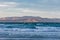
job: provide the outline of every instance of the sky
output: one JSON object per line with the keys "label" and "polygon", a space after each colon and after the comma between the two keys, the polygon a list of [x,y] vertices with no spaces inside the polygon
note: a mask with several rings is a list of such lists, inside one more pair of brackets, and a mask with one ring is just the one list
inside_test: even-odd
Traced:
{"label": "sky", "polygon": [[45,18],[60,18],[60,0],[0,0],[0,17],[15,17],[28,16],[37,16]]}

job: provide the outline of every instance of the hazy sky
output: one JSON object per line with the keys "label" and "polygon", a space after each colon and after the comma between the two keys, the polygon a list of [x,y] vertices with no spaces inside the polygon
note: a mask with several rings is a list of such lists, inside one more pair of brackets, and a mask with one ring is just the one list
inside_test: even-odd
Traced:
{"label": "hazy sky", "polygon": [[0,0],[0,17],[5,17],[10,16],[8,17],[13,16],[38,16],[46,18],[48,17],[49,18],[60,18],[60,0]]}

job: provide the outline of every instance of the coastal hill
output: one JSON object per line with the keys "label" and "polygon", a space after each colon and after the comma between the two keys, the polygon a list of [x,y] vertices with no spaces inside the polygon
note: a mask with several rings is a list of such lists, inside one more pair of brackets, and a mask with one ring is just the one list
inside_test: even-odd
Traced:
{"label": "coastal hill", "polygon": [[3,22],[60,22],[60,19],[58,18],[44,18],[40,17],[28,16],[24,16],[22,17],[6,17],[0,18],[0,21]]}

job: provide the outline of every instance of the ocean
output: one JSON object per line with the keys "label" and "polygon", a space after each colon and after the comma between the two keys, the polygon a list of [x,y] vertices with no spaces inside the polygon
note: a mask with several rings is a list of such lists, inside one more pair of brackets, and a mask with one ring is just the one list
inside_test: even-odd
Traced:
{"label": "ocean", "polygon": [[17,23],[6,23],[8,24],[4,23],[0,23],[0,40],[60,40],[60,23],[19,23],[21,24]]}

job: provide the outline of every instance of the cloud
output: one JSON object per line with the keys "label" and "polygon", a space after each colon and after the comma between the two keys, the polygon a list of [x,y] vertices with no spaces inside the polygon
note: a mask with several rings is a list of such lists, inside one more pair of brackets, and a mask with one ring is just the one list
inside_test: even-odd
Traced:
{"label": "cloud", "polygon": [[[45,18],[59,18],[60,17],[60,13],[59,15],[60,11],[46,11],[36,10],[25,8],[10,8],[8,9],[3,10],[5,9],[1,10],[0,11],[0,15],[1,13],[0,17],[4,17],[13,16],[39,16]],[[57,14],[56,15],[56,13],[57,13]]]}
{"label": "cloud", "polygon": [[0,7],[16,7],[17,5],[17,3],[15,2],[0,2]]}
{"label": "cloud", "polygon": [[5,7],[9,5],[4,5],[0,4],[0,7]]}
{"label": "cloud", "polygon": [[31,1],[27,0],[11,0],[9,1],[0,2],[0,17],[4,17],[8,16],[6,17],[11,16],[38,16],[45,17],[45,18],[47,17],[52,18],[56,18],[54,17],[59,18],[60,16],[60,4],[59,6],[60,2],[59,0],[29,0]]}

